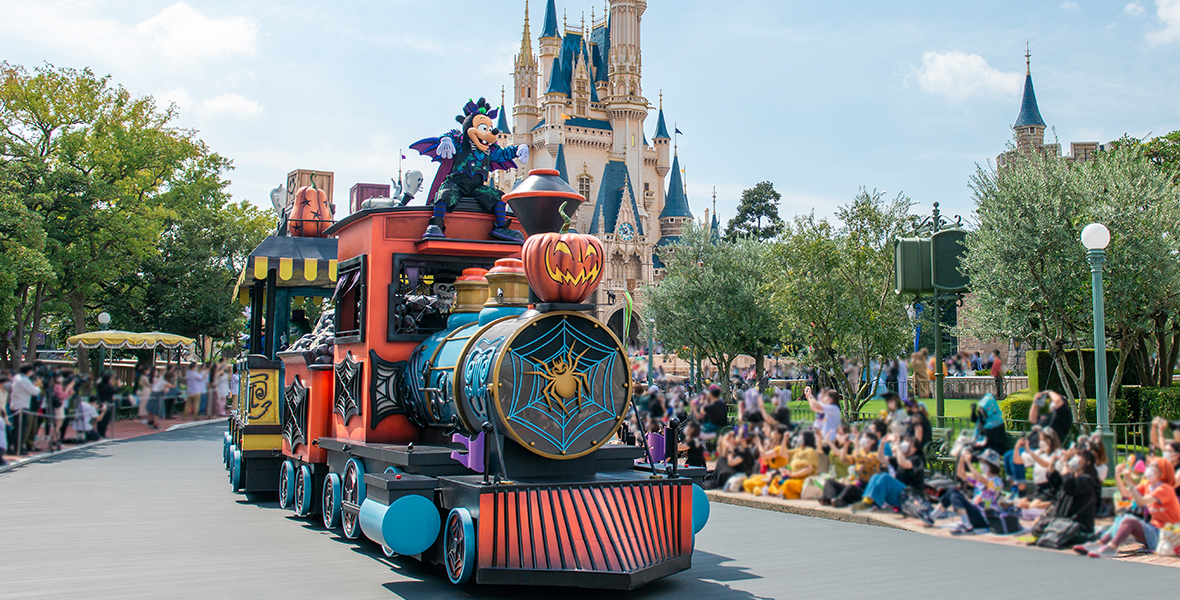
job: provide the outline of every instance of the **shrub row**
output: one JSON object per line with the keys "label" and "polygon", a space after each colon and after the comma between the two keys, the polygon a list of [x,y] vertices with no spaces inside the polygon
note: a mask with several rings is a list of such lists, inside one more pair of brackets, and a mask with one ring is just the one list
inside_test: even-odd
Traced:
{"label": "shrub row", "polygon": [[[1002,413],[1005,419],[1017,421],[1027,421],[1031,409],[1034,393],[1030,390],[1022,390],[1008,395],[1000,404]],[[1114,414],[1111,423],[1117,423],[1136,422],[1132,420],[1135,416],[1127,399],[1120,398],[1113,401]],[[1096,399],[1088,399],[1086,410],[1086,421],[1092,423],[1096,423]],[[1180,394],[1178,392],[1176,400],[1180,401]],[[1179,403],[1176,408],[1180,408]]]}

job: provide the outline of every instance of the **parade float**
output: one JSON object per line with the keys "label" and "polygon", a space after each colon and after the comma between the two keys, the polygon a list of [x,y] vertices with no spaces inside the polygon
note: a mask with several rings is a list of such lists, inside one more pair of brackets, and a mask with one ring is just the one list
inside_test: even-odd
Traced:
{"label": "parade float", "polygon": [[[242,391],[225,440],[225,457],[235,492],[278,492],[280,505],[353,539],[368,538],[385,552],[439,565],[451,582],[631,589],[690,567],[694,536],[707,520],[708,502],[698,484],[705,472],[661,461],[665,449],[622,444],[618,435],[631,410],[631,371],[622,341],[583,304],[602,273],[602,246],[595,237],[564,231],[583,198],[552,170],[534,170],[504,197],[489,184],[489,172],[527,154],[527,148],[498,149],[486,128],[489,110],[483,99],[465,105],[461,129],[416,143],[414,148],[442,163],[424,207],[408,204],[422,178],[399,182],[385,196],[354,200],[355,212],[328,226],[300,224],[297,236],[273,236],[259,246],[239,285],[252,307],[250,354],[240,364]],[[329,296],[331,312],[321,317],[315,330],[279,351],[293,297]],[[298,189],[296,199],[312,198],[299,216],[325,205],[318,189]]]}

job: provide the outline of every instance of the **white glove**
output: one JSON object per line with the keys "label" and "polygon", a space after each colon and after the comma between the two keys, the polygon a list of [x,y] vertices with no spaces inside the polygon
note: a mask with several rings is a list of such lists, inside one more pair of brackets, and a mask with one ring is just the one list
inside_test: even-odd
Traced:
{"label": "white glove", "polygon": [[444,159],[450,159],[454,156],[456,151],[452,140],[448,137],[443,137],[438,144],[437,155]]}
{"label": "white glove", "polygon": [[528,146],[522,144],[517,146],[516,158],[523,163],[527,163],[529,161],[530,153]]}

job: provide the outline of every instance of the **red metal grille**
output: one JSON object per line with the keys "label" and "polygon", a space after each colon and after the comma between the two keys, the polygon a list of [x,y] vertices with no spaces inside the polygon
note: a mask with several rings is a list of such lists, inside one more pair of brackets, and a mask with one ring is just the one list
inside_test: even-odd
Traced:
{"label": "red metal grille", "polygon": [[481,496],[479,523],[479,567],[529,570],[570,570],[627,573],[634,572],[691,552],[691,485],[677,483],[655,483],[556,487],[521,488],[486,493]]}

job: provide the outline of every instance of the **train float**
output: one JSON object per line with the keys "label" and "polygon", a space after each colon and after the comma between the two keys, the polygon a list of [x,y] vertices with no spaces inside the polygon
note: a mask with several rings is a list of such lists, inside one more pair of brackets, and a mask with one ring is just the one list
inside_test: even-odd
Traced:
{"label": "train float", "polygon": [[[623,342],[582,303],[599,281],[602,248],[594,237],[558,231],[583,199],[554,170],[535,170],[504,197],[508,211],[490,211],[486,202],[463,195],[440,212],[436,203],[408,207],[406,198],[353,200],[353,213],[325,228],[284,223],[252,253],[239,281],[240,298],[251,305],[249,353],[237,364],[242,387],[225,435],[224,458],[234,492],[278,495],[279,504],[351,539],[368,538],[388,556],[398,555],[441,566],[450,582],[629,589],[690,568],[695,535],[708,519],[708,501],[698,484],[704,469],[677,468],[674,461],[661,462],[665,449],[620,443],[622,428],[632,408],[631,369]],[[330,298],[333,309],[300,344],[280,352],[293,305],[315,298]],[[301,188],[293,195],[323,201]]]}

